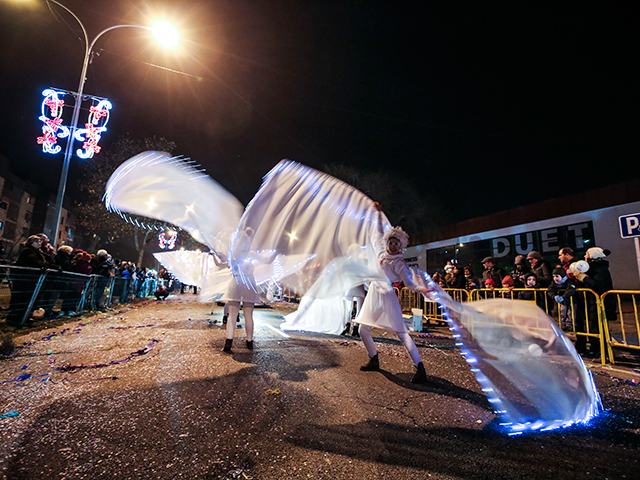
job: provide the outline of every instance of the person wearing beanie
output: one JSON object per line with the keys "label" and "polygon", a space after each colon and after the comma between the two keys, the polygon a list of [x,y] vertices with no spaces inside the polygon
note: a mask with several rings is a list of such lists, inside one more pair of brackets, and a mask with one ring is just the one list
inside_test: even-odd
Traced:
{"label": "person wearing beanie", "polygon": [[519,291],[517,295],[517,299],[526,301],[535,302],[537,306],[546,312],[547,311],[546,304],[546,297],[543,291],[538,291],[539,287],[537,282],[537,278],[535,274],[530,272],[525,275],[524,279],[525,283],[525,291]]}
{"label": "person wearing beanie", "polygon": [[527,255],[527,259],[530,263],[531,267],[531,271],[536,274],[540,288],[546,288],[550,286],[552,282],[552,278],[551,274],[552,270],[548,262],[542,258],[541,254],[536,251],[532,251]]}
{"label": "person wearing beanie", "polygon": [[530,272],[530,268],[525,256],[523,255],[517,255],[514,262],[514,267],[510,275],[513,279],[515,288],[525,288],[525,275]]}
{"label": "person wearing beanie", "polygon": [[[585,255],[585,259],[589,265],[589,270],[585,273],[577,273],[576,276],[585,288],[593,290],[600,296],[606,292],[613,289],[613,283],[611,274],[609,268],[609,262],[605,259],[611,252],[598,247],[593,247],[588,249]],[[589,333],[598,333],[598,309],[596,297],[592,294],[586,294],[587,308],[587,314]],[[616,304],[614,295],[608,295],[604,301],[605,316],[607,321],[614,321],[617,317]],[[601,348],[599,339],[594,337],[589,337],[590,345],[589,354],[595,356],[600,356]],[[585,341],[586,337],[582,336]]]}
{"label": "person wearing beanie", "polygon": [[502,287],[505,288],[514,288],[514,281],[513,279],[509,274],[502,279]]}
{"label": "person wearing beanie", "polygon": [[561,326],[564,331],[574,331],[574,319],[571,314],[573,303],[571,299],[576,293],[578,286],[574,279],[569,278],[564,268],[560,267],[556,267],[552,273],[553,283],[547,288],[547,295],[557,303]]}

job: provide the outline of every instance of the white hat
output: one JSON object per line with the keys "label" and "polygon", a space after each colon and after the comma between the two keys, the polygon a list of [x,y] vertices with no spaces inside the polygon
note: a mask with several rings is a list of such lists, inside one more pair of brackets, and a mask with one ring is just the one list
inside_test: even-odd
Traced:
{"label": "white hat", "polygon": [[402,250],[406,249],[408,245],[409,235],[400,227],[391,227],[385,232],[383,236],[383,240],[386,245],[391,238],[395,238],[400,241],[400,245]]}
{"label": "white hat", "polygon": [[589,249],[588,249],[586,253],[586,258],[597,259],[601,258],[605,258],[606,256],[602,248],[597,247],[593,247]]}

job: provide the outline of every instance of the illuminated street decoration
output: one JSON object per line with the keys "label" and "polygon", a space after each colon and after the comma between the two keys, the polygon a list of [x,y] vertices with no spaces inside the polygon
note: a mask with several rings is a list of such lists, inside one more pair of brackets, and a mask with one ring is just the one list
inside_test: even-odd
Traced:
{"label": "illuminated street decoration", "polygon": [[109,111],[113,105],[106,99],[99,100],[94,98],[95,104],[90,107],[89,122],[85,124],[85,128],[76,130],[75,135],[75,139],[84,142],[82,148],[75,151],[79,157],[84,159],[88,158],[92,158],[95,153],[99,153],[102,148],[98,145],[102,132],[106,131],[106,125],[109,119]]}
{"label": "illuminated street decoration", "polygon": [[167,249],[171,250],[175,248],[176,244],[177,236],[177,232],[171,229],[167,229],[159,234],[158,237],[159,243],[159,247],[163,249]]}
{"label": "illuminated street decoration", "polygon": [[57,143],[57,138],[64,138],[69,136],[70,131],[68,127],[62,125],[62,114],[65,101],[58,96],[65,94],[51,89],[46,89],[41,93],[45,97],[41,106],[41,115],[39,118],[43,123],[42,131],[44,136],[37,138],[37,142],[42,145],[43,152],[53,154],[59,153],[61,148]]}
{"label": "illuminated street decoration", "polygon": [[[37,143],[41,145],[44,153],[57,154],[63,149],[58,143],[58,138],[66,138],[70,136],[71,129],[63,124],[63,111],[65,104],[63,97],[68,94],[77,95],[72,93],[49,88],[42,92],[44,99],[41,106],[41,114],[39,118],[43,123],[42,129],[43,135],[37,138]],[[101,148],[98,144],[102,134],[106,129],[112,104],[106,99],[95,97],[89,97],[93,102],[89,110],[89,118],[84,128],[76,129],[74,139],[83,142],[82,147],[75,152],[82,159],[92,158],[94,154],[99,152]]]}

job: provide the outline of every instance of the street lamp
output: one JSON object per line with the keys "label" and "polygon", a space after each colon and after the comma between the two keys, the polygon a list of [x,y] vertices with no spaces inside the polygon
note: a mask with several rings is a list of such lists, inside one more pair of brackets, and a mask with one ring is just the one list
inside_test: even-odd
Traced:
{"label": "street lamp", "polygon": [[73,153],[73,147],[76,129],[77,129],[84,87],[88,66],[94,46],[99,38],[109,31],[121,28],[138,28],[148,30],[152,32],[157,40],[165,47],[172,47],[176,45],[178,38],[176,30],[166,22],[159,22],[152,27],[136,25],[118,25],[107,28],[102,31],[89,43],[88,35],[84,26],[80,20],[71,10],[61,3],[56,0],[48,0],[64,9],[75,19],[80,26],[82,30],[84,38],[85,52],[82,70],[72,116],[69,139],[66,146],[61,176],[54,211],[55,227],[52,233],[54,238],[51,244],[56,245],[60,226],[61,215],[71,157]]}

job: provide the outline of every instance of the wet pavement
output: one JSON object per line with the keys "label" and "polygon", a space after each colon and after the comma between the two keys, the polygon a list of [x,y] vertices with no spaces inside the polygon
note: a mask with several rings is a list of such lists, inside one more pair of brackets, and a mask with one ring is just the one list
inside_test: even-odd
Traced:
{"label": "wet pavement", "polygon": [[640,460],[640,387],[635,382],[640,376],[631,370],[590,366],[607,412],[589,426],[510,438],[503,433],[488,401],[444,328],[433,327],[416,339],[430,380],[427,385],[411,385],[413,366],[395,335],[375,330],[383,372],[360,372],[359,367],[368,358],[360,340],[348,337],[278,331],[281,314],[291,310],[285,306],[256,310],[255,351],[246,350],[243,328],[237,331],[232,355],[221,352],[226,332],[208,321],[221,319],[222,308],[198,303],[193,295],[172,296],[165,302],[147,301],[114,311],[71,321],[47,330],[32,331],[17,339],[18,351],[0,362],[0,476],[9,479],[143,478],[148,479],[275,479],[304,478],[327,479],[557,479],[636,478]]}

